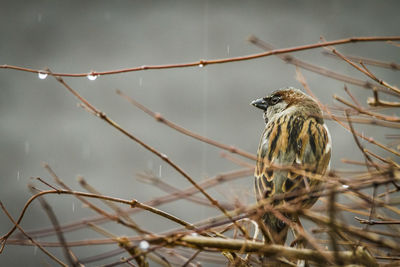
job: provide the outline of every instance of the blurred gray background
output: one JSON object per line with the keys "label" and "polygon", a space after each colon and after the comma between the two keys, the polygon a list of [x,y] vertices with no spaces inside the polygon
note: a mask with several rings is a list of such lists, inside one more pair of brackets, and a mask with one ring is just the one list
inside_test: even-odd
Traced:
{"label": "blurred gray background", "polygon": [[[262,51],[248,42],[247,37],[252,34],[281,48],[318,42],[321,35],[330,40],[356,36],[383,35],[400,35],[399,1],[9,1],[1,0],[0,5],[0,63],[39,69],[50,68],[55,72],[75,73],[111,70],[144,65],[179,63],[240,56]],[[199,182],[218,173],[241,168],[219,156],[220,150],[180,134],[158,123],[114,93],[119,89],[165,117],[189,129],[211,138],[255,153],[264,125],[261,112],[249,105],[250,101],[278,88],[289,86],[302,87],[295,79],[295,68],[274,57],[211,66],[161,70],[153,70],[103,76],[91,81],[86,78],[66,78],[67,82],[93,104],[135,135],[167,155]],[[41,177],[48,181],[52,181],[40,163],[47,162],[66,183],[78,190],[82,190],[75,180],[78,175],[84,176],[88,182],[104,194],[127,199],[148,200],[165,194],[153,186],[136,181],[136,173],[146,171],[152,171],[166,181],[180,188],[189,187],[187,181],[153,155],[97,118],[77,107],[77,100],[51,77],[41,81],[36,74],[0,69],[0,199],[16,218],[30,195],[27,184],[32,182],[31,177]],[[328,122],[333,140],[333,155],[331,167],[337,169],[349,168],[340,162],[341,158],[363,159],[353,142],[352,136],[334,123]],[[37,248],[8,245],[0,256],[0,266],[41,265],[51,261]],[[370,57],[388,61],[400,62],[399,48],[383,43],[360,43],[336,46],[344,53]],[[50,196],[46,199],[51,203],[61,223],[72,222],[95,214],[70,196]],[[233,202],[237,197],[244,204],[253,202],[253,177],[248,177],[209,191],[215,198]],[[346,98],[341,82],[304,71],[311,88],[323,103],[333,104],[332,95],[338,94]],[[183,200],[160,207],[165,210],[191,223],[218,214],[216,210],[195,205]],[[344,63],[321,55],[322,48],[296,53],[298,57],[348,75],[367,79]],[[22,223],[26,230],[42,228],[51,224],[39,204],[35,202],[28,210]],[[137,222],[153,232],[175,228],[175,224],[144,212],[134,217]],[[72,249],[80,258],[117,248],[98,246],[85,249]],[[398,83],[398,72],[370,67],[378,76],[394,84]],[[69,241],[102,237],[90,230],[85,230],[66,235]],[[357,126],[360,131],[366,131],[382,142],[387,142],[381,129]],[[0,236],[13,225],[0,211]],[[349,89],[364,102],[370,92],[350,85]],[[129,230],[109,224],[107,228],[118,234],[133,235]],[[50,249],[61,258],[60,249]],[[102,263],[115,262],[117,257]],[[376,149],[384,157],[389,155]]]}

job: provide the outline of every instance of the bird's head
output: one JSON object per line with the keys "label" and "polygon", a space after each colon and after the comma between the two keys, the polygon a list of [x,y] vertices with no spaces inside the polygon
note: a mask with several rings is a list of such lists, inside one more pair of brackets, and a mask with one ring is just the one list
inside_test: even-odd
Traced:
{"label": "bird's head", "polygon": [[317,117],[321,119],[322,114],[320,109],[316,101],[306,94],[301,91],[301,90],[290,87],[288,88],[280,89],[273,92],[265,97],[252,101],[251,104],[252,105],[263,110],[264,112],[264,117],[266,124],[269,121],[279,117],[282,115],[292,113],[296,113],[300,112],[308,115]]}

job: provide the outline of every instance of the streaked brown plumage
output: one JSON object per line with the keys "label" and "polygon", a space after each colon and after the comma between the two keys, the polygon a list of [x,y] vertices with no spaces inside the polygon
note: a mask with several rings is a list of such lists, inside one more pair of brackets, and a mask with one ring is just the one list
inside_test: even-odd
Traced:
{"label": "streaked brown plumage", "polygon": [[[257,160],[255,174],[255,189],[257,199],[268,198],[280,194],[306,188],[312,190],[317,190],[323,187],[320,180],[301,176],[287,169],[289,167],[318,174],[324,174],[328,167],[331,154],[330,136],[322,118],[322,113],[318,105],[312,98],[295,88],[286,88],[275,91],[266,97],[255,100],[251,104],[263,110],[266,126],[261,138],[257,154]],[[285,243],[288,227],[285,223],[270,213],[266,213],[263,218],[270,231],[275,243],[281,244]],[[302,199],[299,208],[309,208],[316,202],[317,197]],[[286,167],[286,169],[272,169],[270,165]],[[274,206],[282,202],[275,200]],[[289,201],[288,198],[282,201]],[[286,215],[290,219],[295,219]]]}

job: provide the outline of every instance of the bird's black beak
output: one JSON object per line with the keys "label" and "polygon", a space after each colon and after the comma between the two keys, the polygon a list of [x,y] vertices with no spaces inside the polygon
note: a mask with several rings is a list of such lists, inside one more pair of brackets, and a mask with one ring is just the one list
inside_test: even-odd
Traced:
{"label": "bird's black beak", "polygon": [[259,98],[261,99],[257,99],[251,102],[251,106],[252,105],[265,111],[267,110],[268,106],[267,101],[263,98]]}

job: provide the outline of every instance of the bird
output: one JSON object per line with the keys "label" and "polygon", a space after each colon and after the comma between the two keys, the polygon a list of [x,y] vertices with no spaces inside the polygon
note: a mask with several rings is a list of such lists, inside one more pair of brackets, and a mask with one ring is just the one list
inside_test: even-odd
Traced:
{"label": "bird", "polygon": [[[331,155],[331,138],[327,127],[323,120],[321,108],[314,99],[300,90],[292,87],[288,87],[274,91],[265,97],[252,101],[251,105],[263,110],[263,117],[265,121],[265,127],[258,147],[255,174],[255,192],[257,201],[268,198],[274,198],[271,202],[272,207],[283,203],[290,205],[291,201],[295,202],[297,197],[276,198],[280,194],[302,191],[302,197],[298,202],[296,208],[311,208],[319,197],[307,195],[305,190],[312,192],[324,189],[322,179],[315,179],[315,175],[311,177],[306,177],[307,172],[323,176],[329,167]],[[278,218],[272,212],[266,212],[262,218],[265,225],[270,234],[270,242],[281,245],[285,244],[289,227],[284,221]],[[289,220],[299,223],[298,218],[290,215],[282,213]],[[282,168],[274,168],[279,165]],[[301,175],[301,171],[306,175]]]}

